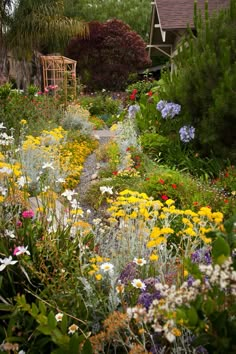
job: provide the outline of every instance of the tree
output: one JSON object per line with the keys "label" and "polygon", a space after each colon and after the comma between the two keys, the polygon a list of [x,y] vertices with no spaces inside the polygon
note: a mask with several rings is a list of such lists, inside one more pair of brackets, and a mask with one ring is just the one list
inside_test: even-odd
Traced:
{"label": "tree", "polygon": [[[32,54],[34,50],[41,50],[46,47],[54,50],[58,50],[58,48],[64,48],[70,37],[76,34],[82,36],[87,35],[87,26],[83,21],[79,21],[64,16],[64,5],[63,0],[19,0],[16,2],[13,0],[5,0],[1,1],[0,34],[2,52],[1,63],[6,62],[6,53],[9,49],[15,52],[13,53],[21,58],[31,58]],[[6,71],[6,69],[2,68],[0,72]]]}
{"label": "tree", "polygon": [[5,34],[6,30],[10,23],[11,15],[11,13],[13,9],[14,1],[10,0],[1,0],[0,3],[0,84],[6,81],[7,79],[7,56],[5,38]]}
{"label": "tree", "polygon": [[132,31],[130,27],[121,21],[113,19],[104,23],[92,22],[89,25],[89,38],[82,39],[77,37],[72,39],[69,44],[66,55],[78,61],[78,71],[82,81],[91,90],[98,90],[102,89],[115,90],[120,90],[125,87],[129,74],[138,70],[148,67],[151,63],[147,55],[145,43],[142,39],[136,32]]}
{"label": "tree", "polygon": [[127,24],[135,31],[146,41],[147,41],[149,37],[151,11],[150,0],[89,0],[64,0],[65,6],[65,15],[73,18],[77,17],[84,20],[88,22],[95,21],[104,22],[110,19],[117,19],[121,20]]}
{"label": "tree", "polygon": [[196,128],[196,146],[204,156],[214,155],[224,159],[229,158],[236,163],[236,131],[234,128],[236,124],[236,34],[235,26],[236,22],[236,0],[231,0],[229,8],[222,10],[208,19],[207,7],[204,20],[201,16],[196,16],[196,30],[197,36],[190,31],[189,36],[184,39],[185,43],[174,60],[176,71],[171,75],[166,77],[165,91],[162,97],[182,104],[182,116],[185,124],[191,125]]}

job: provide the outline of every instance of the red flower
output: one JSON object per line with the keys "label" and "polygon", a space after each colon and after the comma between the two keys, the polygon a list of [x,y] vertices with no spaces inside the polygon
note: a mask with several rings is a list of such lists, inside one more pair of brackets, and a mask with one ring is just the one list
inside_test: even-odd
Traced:
{"label": "red flower", "polygon": [[126,151],[130,151],[131,149],[129,146],[126,150]]}
{"label": "red flower", "polygon": [[229,202],[226,198],[224,201],[225,204],[228,204]]}
{"label": "red flower", "polygon": [[165,201],[169,199],[169,197],[165,195],[163,195],[162,194],[161,199]]}
{"label": "red flower", "polygon": [[165,182],[162,178],[161,180],[160,178],[159,183],[163,185],[164,183],[165,185]]}
{"label": "red flower", "polygon": [[229,177],[229,173],[227,171],[225,174],[225,177]]}
{"label": "red flower", "polygon": [[177,188],[177,185],[176,184],[172,184],[172,188],[175,189]]}
{"label": "red flower", "polygon": [[152,91],[150,91],[146,94],[150,97],[153,95]]}
{"label": "red flower", "polygon": [[138,90],[137,89],[133,89],[132,94],[136,95],[138,92]]}
{"label": "red flower", "polygon": [[133,94],[133,92],[130,96],[130,100],[135,100],[136,98],[136,94]]}
{"label": "red flower", "polygon": [[116,176],[118,173],[118,171],[113,171],[112,174]]}
{"label": "red flower", "polygon": [[147,181],[151,179],[147,177],[145,180]]}
{"label": "red flower", "polygon": [[198,205],[198,202],[193,202],[193,205],[196,206]]}

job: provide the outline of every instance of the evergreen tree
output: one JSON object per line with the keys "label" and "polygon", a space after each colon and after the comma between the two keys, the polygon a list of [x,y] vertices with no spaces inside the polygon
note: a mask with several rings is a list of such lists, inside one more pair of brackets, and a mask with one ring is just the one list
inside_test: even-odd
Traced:
{"label": "evergreen tree", "polygon": [[236,131],[235,127],[236,123],[236,0],[231,0],[229,8],[220,11],[209,18],[207,4],[204,18],[196,10],[195,23],[196,32],[189,30],[188,36],[184,38],[178,54],[174,59],[175,70],[173,74],[164,75],[166,81],[165,90],[162,97],[170,99],[181,104],[183,121],[192,125],[196,128],[196,145],[203,155],[208,156],[212,153],[216,156],[223,158],[229,158],[233,161],[236,161]]}

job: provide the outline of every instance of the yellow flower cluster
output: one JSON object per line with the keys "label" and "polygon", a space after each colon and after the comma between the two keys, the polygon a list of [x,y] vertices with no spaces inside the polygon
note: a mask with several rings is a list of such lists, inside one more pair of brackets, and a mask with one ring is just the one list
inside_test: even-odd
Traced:
{"label": "yellow flower cluster", "polygon": [[147,248],[158,248],[160,244],[166,244],[169,237],[174,237],[174,241],[184,249],[189,244],[188,239],[191,238],[191,242],[200,245],[203,243],[210,243],[212,240],[206,237],[207,232],[220,229],[222,230],[223,214],[220,212],[213,212],[209,207],[203,207],[197,212],[188,209],[186,210],[181,210],[176,208],[173,200],[168,199],[164,204],[157,200],[150,198],[144,193],[139,193],[134,191],[126,190],[121,192],[120,192],[116,200],[107,200],[112,204],[108,210],[111,216],[110,220],[120,222],[122,218],[125,224],[130,220],[135,221],[136,225],[142,225],[144,231],[149,230],[149,239],[147,243]]}
{"label": "yellow flower cluster", "polygon": [[98,255],[94,256],[96,257],[93,257],[89,260],[90,264],[90,271],[89,269],[88,273],[90,276],[94,276],[97,281],[98,279],[98,281],[102,279],[102,275],[103,274],[99,273],[100,267],[100,263],[105,262],[107,262],[111,259],[109,258],[102,257]]}
{"label": "yellow flower cluster", "polygon": [[66,181],[64,185],[65,188],[73,188],[77,186],[79,182],[81,173],[83,166],[84,162],[87,157],[94,149],[95,145],[87,142],[86,141],[82,142],[72,141],[73,142],[68,142],[61,146],[60,151],[60,163],[62,168],[67,175]]}
{"label": "yellow flower cluster", "polygon": [[42,135],[35,137],[31,135],[26,136],[26,138],[22,146],[23,150],[33,150],[38,148],[39,146],[47,149],[52,145],[59,144],[64,137],[65,139],[66,133],[66,132],[61,126],[50,131],[44,130],[42,131]]}

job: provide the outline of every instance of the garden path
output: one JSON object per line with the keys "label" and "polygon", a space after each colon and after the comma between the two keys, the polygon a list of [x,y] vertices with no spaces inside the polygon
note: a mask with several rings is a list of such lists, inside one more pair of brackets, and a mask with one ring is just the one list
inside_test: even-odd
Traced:
{"label": "garden path", "polygon": [[[95,218],[99,217],[99,212],[98,212],[91,208],[91,206],[87,204],[84,200],[84,198],[91,184],[95,182],[98,178],[98,173],[101,166],[97,159],[95,150],[91,155],[89,155],[84,164],[82,172],[80,178],[80,183],[76,189],[78,193],[81,207],[85,213],[88,208],[91,212],[88,218],[90,222]],[[95,138],[97,138],[99,142],[99,146],[106,143],[115,136],[114,132],[113,132],[108,129],[104,129],[100,130],[95,130],[93,134]]]}

